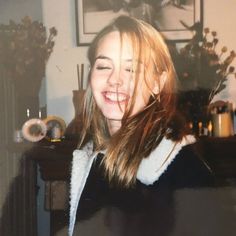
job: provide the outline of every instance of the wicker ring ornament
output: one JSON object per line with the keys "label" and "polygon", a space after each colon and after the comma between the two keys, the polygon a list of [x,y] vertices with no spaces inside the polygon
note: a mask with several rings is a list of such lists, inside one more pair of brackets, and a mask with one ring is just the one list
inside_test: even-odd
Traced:
{"label": "wicker ring ornament", "polygon": [[47,131],[47,127],[45,123],[41,120],[36,118],[34,118],[25,122],[22,128],[22,133],[24,138],[29,141],[32,142],[37,142],[44,138],[46,135]]}

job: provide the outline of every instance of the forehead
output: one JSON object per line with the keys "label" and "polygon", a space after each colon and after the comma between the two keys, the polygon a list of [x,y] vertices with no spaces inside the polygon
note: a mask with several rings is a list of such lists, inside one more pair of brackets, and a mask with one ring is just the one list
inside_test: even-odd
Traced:
{"label": "forehead", "polygon": [[133,51],[132,43],[129,37],[125,34],[122,36],[122,40],[120,34],[118,31],[114,31],[112,32],[111,32],[106,35],[99,41],[96,52],[96,56],[100,56],[98,55],[103,54],[107,55],[119,57],[131,57],[132,59]]}

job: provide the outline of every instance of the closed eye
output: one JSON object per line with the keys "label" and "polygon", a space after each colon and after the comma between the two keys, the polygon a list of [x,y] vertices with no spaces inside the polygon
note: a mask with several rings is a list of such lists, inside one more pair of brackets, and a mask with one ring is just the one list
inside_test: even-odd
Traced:
{"label": "closed eye", "polygon": [[126,68],[125,71],[130,73],[134,73],[134,72],[133,68]]}
{"label": "closed eye", "polygon": [[108,70],[113,69],[111,67],[107,66],[97,66],[96,69],[99,70]]}

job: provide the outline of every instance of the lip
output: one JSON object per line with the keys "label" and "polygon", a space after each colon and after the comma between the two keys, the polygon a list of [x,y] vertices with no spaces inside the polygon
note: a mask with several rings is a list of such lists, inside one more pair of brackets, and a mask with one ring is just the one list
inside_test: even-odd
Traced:
{"label": "lip", "polygon": [[[129,100],[129,95],[128,95],[125,93],[121,92],[105,91],[103,92],[102,93],[103,97],[106,102],[112,104],[127,104],[127,103]],[[118,100],[117,98],[118,96]]]}

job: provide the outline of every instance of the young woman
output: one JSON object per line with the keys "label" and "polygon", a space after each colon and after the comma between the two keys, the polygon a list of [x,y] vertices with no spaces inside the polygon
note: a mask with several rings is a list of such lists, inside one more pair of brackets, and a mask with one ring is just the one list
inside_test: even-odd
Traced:
{"label": "young woman", "polygon": [[[83,127],[79,149],[74,151],[72,168],[69,235],[99,235],[103,236],[124,235],[162,235],[212,235],[216,233],[212,227],[213,232],[204,226],[205,220],[202,214],[206,208],[206,195],[209,199],[210,189],[213,183],[212,175],[206,164],[196,154],[193,147],[194,138],[184,134],[185,128],[181,118],[176,112],[176,81],[175,72],[168,49],[161,35],[150,25],[142,21],[126,16],[121,16],[101,31],[96,37],[89,48],[88,55],[91,67],[84,105],[83,120]],[[207,221],[207,225],[217,225],[218,219],[213,216]],[[214,200],[207,204],[210,210],[215,209]]]}

